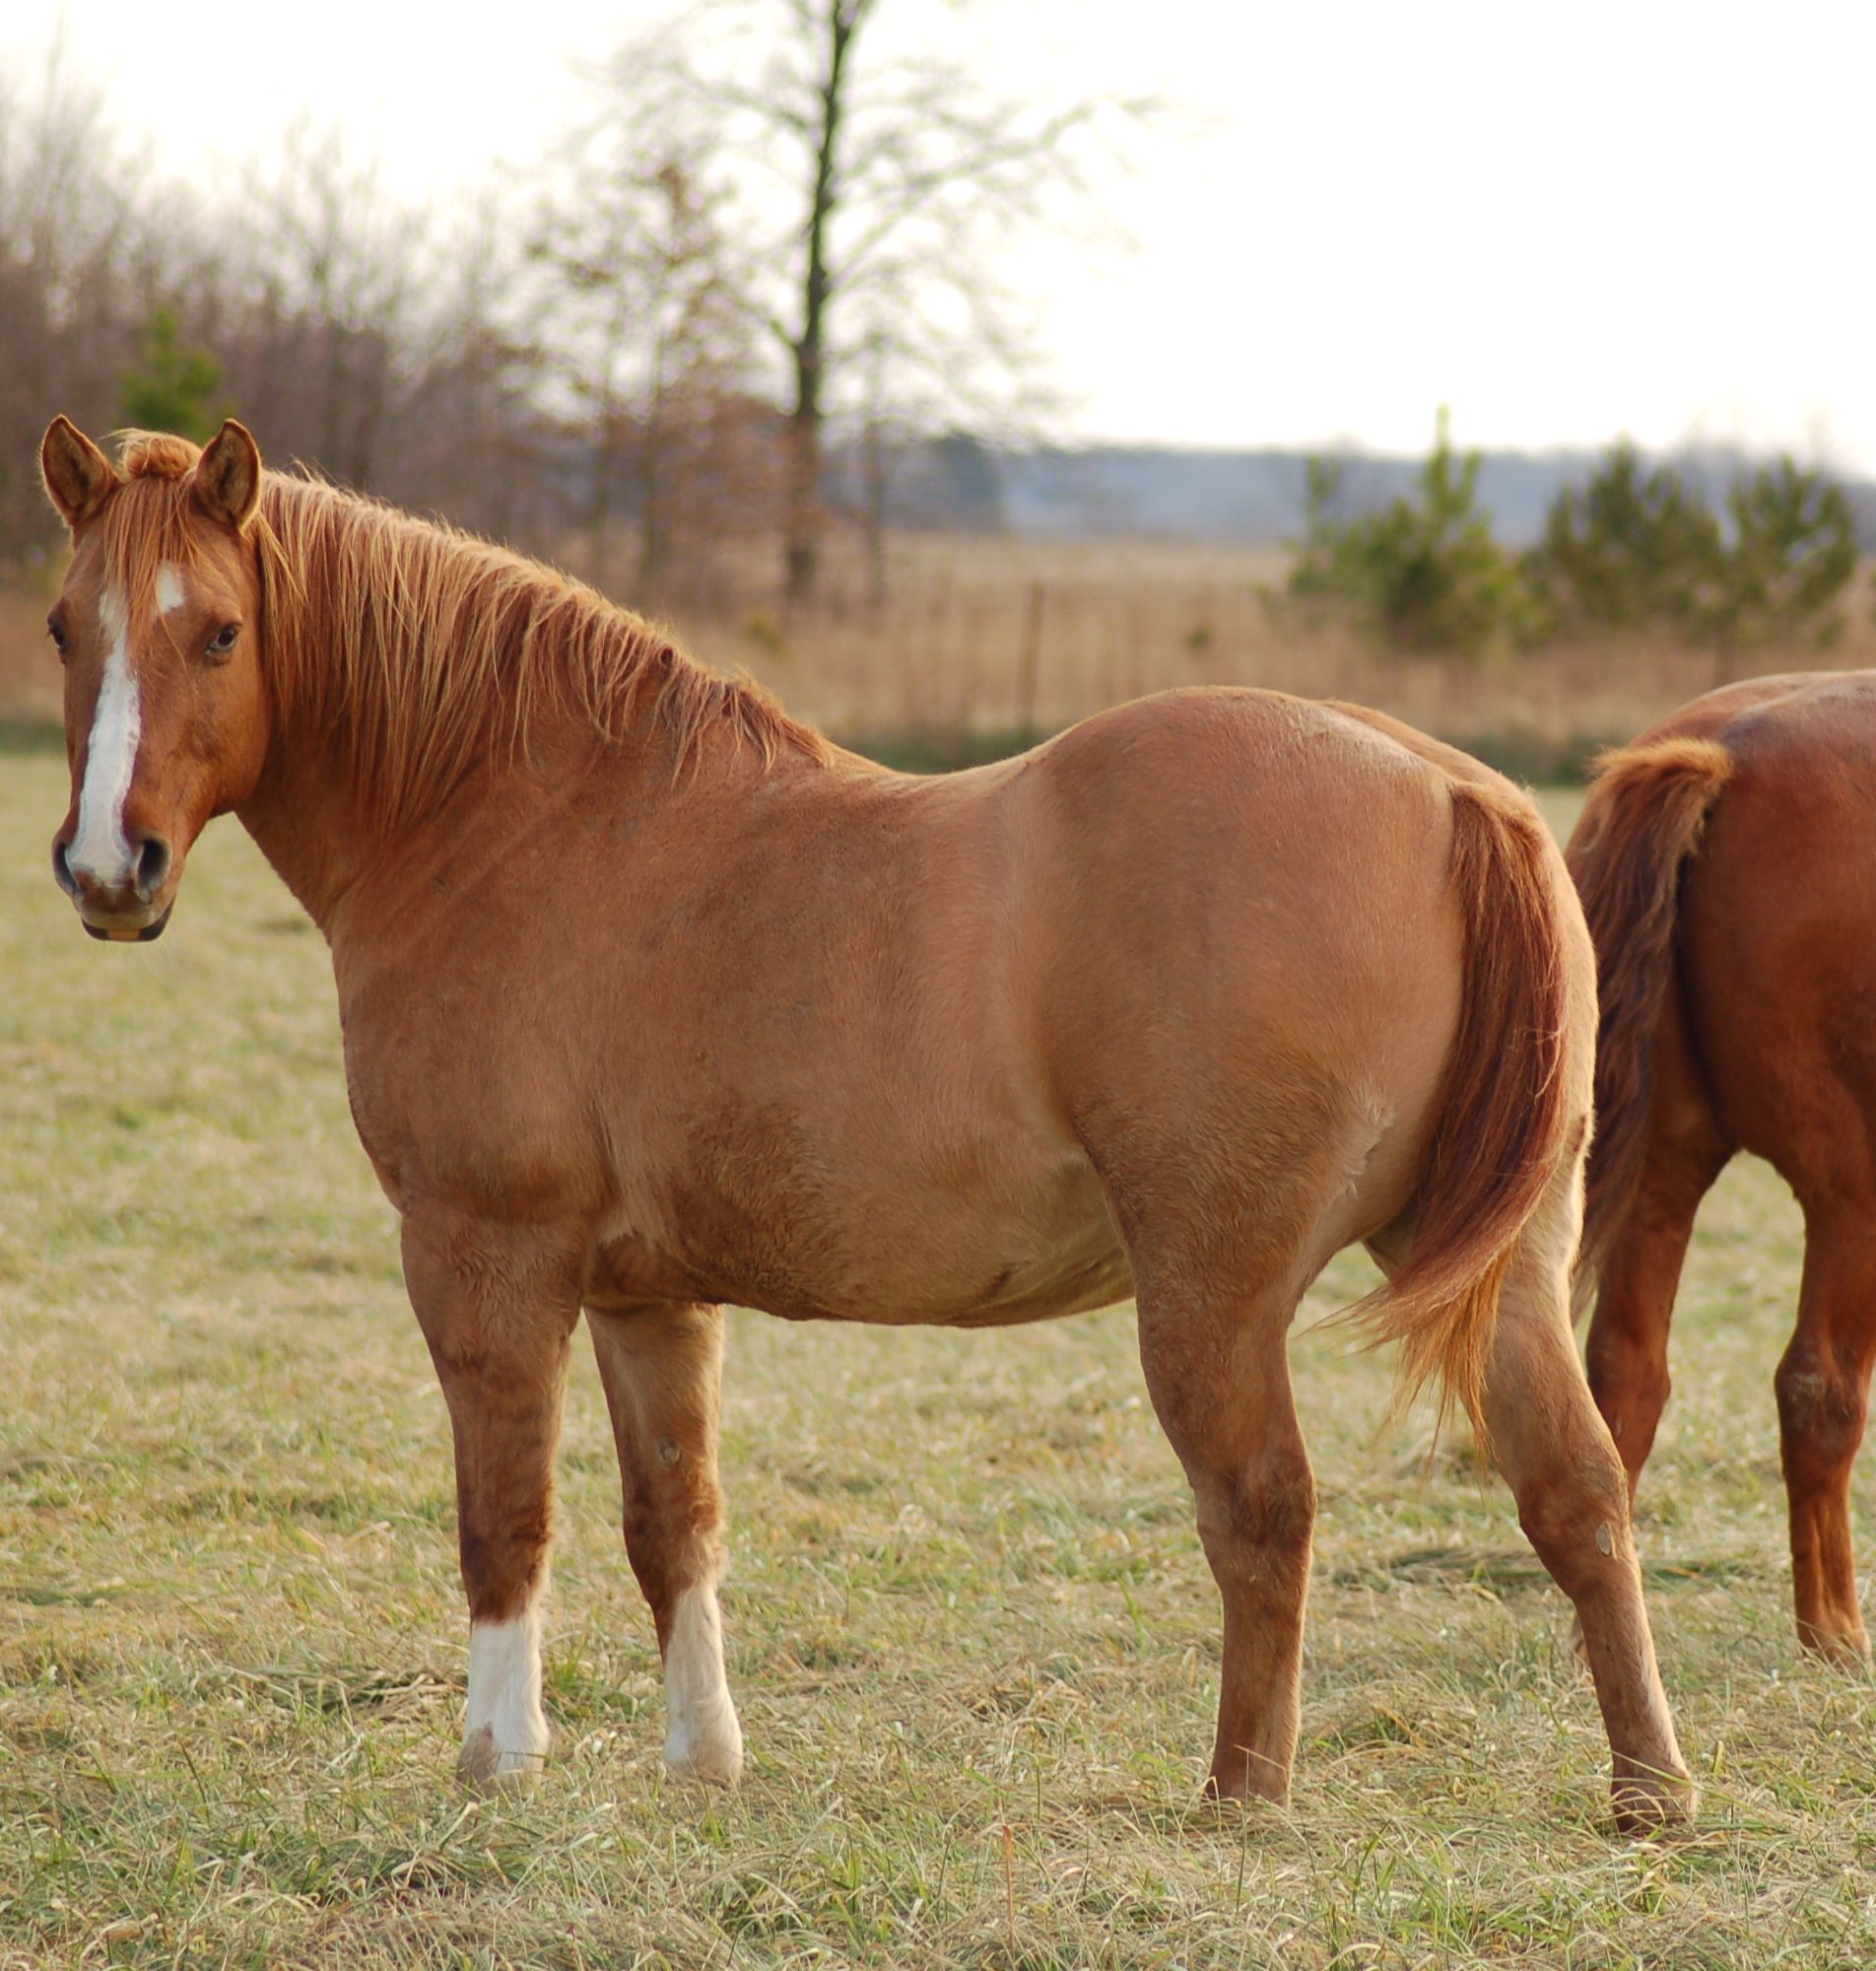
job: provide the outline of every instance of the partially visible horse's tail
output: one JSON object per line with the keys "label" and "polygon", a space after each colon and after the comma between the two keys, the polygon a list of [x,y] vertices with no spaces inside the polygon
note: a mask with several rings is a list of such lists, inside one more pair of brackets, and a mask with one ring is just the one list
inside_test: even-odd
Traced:
{"label": "partially visible horse's tail", "polygon": [[1377,1339],[1401,1344],[1400,1405],[1437,1377],[1442,1388],[1440,1421],[1456,1398],[1483,1434],[1480,1401],[1497,1322],[1500,1289],[1519,1236],[1567,1154],[1571,1119],[1569,1094],[1570,999],[1565,911],[1572,908],[1542,822],[1525,802],[1462,781],[1451,785],[1451,882],[1462,916],[1464,934],[1461,1008],[1413,1212],[1411,1249],[1394,1278],[1354,1312]]}
{"label": "partially visible horse's tail", "polygon": [[1677,736],[1606,753],[1566,855],[1596,949],[1600,1015],[1595,1081],[1596,1133],[1589,1162],[1579,1282],[1593,1280],[1639,1179],[1652,1087],[1654,1041],[1663,999],[1672,982],[1681,876],[1735,763],[1724,747],[1710,740]]}

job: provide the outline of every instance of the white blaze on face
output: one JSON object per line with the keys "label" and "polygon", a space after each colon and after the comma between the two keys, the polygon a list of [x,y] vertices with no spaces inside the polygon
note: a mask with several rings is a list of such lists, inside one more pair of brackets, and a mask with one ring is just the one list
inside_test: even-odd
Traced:
{"label": "white blaze on face", "polygon": [[743,1761],[743,1738],[725,1679],[719,1610],[713,1586],[685,1589],[676,1601],[665,1658],[668,1727],[664,1757],[671,1770],[680,1776],[728,1784],[739,1778]]}
{"label": "white blaze on face", "polygon": [[539,1769],[551,1736],[541,1706],[540,1616],[536,1605],[503,1622],[478,1622],[472,1625],[466,1726],[460,1766],[465,1776],[480,1783]]}
{"label": "white blaze on face", "polygon": [[106,658],[88,745],[86,769],[80,796],[78,827],[68,854],[69,866],[78,874],[111,887],[130,882],[135,867],[131,850],[124,833],[123,810],[134,777],[141,727],[137,680],[130,661],[127,609],[121,592],[107,589],[100,604],[100,625],[106,648]]}
{"label": "white blaze on face", "polygon": [[160,613],[168,614],[180,607],[185,599],[185,591],[178,570],[171,564],[166,562],[160,568],[156,582],[156,601]]}

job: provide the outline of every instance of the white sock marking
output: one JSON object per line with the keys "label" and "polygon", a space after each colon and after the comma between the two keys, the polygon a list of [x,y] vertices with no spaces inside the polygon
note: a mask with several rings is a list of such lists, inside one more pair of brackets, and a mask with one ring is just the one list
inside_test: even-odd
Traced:
{"label": "white sock marking", "polygon": [[685,1776],[730,1784],[741,1774],[744,1741],[725,1678],[719,1609],[713,1585],[685,1590],[677,1598],[665,1660],[668,1721],[664,1757],[673,1772]]}
{"label": "white sock marking", "polygon": [[107,654],[88,746],[86,769],[81,790],[78,828],[67,857],[74,872],[111,888],[129,883],[135,867],[123,827],[123,808],[134,779],[141,724],[137,680],[129,659],[127,610],[121,593],[107,589],[100,605],[100,626],[107,643]]}
{"label": "white sock marking", "polygon": [[157,576],[155,593],[159,613],[168,614],[183,605],[185,592],[179,572],[174,565],[166,562],[161,565]]}
{"label": "white sock marking", "polygon": [[[540,1615],[536,1605],[504,1622],[472,1625],[463,1763],[471,1778],[486,1780],[537,1769],[547,1752],[550,1733],[541,1706]],[[476,1740],[486,1729],[490,1743],[479,1747]]]}

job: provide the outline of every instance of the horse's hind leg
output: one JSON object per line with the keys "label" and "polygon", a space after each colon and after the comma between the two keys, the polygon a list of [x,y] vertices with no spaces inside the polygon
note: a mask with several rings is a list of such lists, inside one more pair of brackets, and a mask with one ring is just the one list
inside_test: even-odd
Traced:
{"label": "horse's hind leg", "polygon": [[1680,1274],[1699,1204],[1724,1165],[1728,1152],[1714,1135],[1697,1141],[1652,1141],[1637,1190],[1611,1245],[1586,1340],[1586,1364],[1590,1387],[1627,1472],[1632,1505],[1669,1394],[1668,1335]]}
{"label": "horse's hind leg", "polygon": [[1154,1407],[1193,1488],[1201,1539],[1224,1603],[1224,1631],[1220,1704],[1209,1789],[1219,1797],[1287,1801],[1298,1733],[1302,1642],[1315,1505],[1313,1480],[1292,1396],[1285,1337],[1297,1297],[1293,1292],[1250,1299],[1141,1286],[1138,1341]]}
{"label": "horse's hind leg", "polygon": [[1494,1454],[1514,1495],[1521,1525],[1548,1571],[1574,1605],[1613,1756],[1613,1792],[1618,1824],[1635,1831],[1687,1816],[1692,1793],[1659,1678],[1631,1526],[1627,1474],[1592,1399],[1574,1346],[1567,1291],[1578,1221],[1574,1193],[1561,1183],[1521,1235],[1504,1285],[1484,1398],[1485,1420]]}
{"label": "horse's hind leg", "polygon": [[588,1320],[614,1429],[621,1469],[627,1553],[652,1613],[665,1669],[668,1715],[665,1759],[673,1773],[727,1784],[740,1776],[744,1742],[725,1677],[717,1585],[723,1562],[722,1502],[717,1470],[717,1426],[723,1345],[721,1308],[698,1304],[654,1303],[628,1309],[588,1309]]}
{"label": "horse's hind leg", "polygon": [[403,1254],[407,1285],[446,1396],[454,1440],[461,1569],[472,1620],[466,1726],[459,1770],[471,1782],[484,1783],[528,1773],[544,1760],[550,1733],[541,1708],[540,1614],[551,1541],[553,1476],[571,1328],[577,1318],[577,1263],[563,1244],[537,1229],[508,1227],[442,1212],[411,1213],[403,1221]]}
{"label": "horse's hind leg", "polygon": [[1796,1620],[1801,1643],[1832,1661],[1849,1664],[1867,1657],[1870,1647],[1859,1604],[1851,1541],[1848,1482],[1865,1424],[1872,1361],[1876,1355],[1876,1214],[1867,1198],[1809,1207],[1798,1324],[1775,1378],[1788,1501]]}
{"label": "horse's hind leg", "polygon": [[1653,1078],[1641,1175],[1608,1249],[1585,1345],[1589,1385],[1629,1475],[1631,1505],[1670,1391],[1668,1333],[1682,1266],[1699,1205],[1737,1146],[1722,1133],[1674,992],[1658,1014]]}

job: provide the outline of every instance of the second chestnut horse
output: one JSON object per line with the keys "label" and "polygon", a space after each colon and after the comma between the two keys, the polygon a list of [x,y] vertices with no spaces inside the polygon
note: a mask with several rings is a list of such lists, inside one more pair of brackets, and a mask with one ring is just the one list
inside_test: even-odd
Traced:
{"label": "second chestnut horse", "polygon": [[1598,952],[1601,1027],[1579,1293],[1597,1292],[1586,1351],[1592,1388],[1636,1487],[1669,1393],[1667,1337],[1682,1262],[1700,1200],[1740,1149],[1765,1157],[1792,1187],[1805,1217],[1805,1257],[1795,1330],[1776,1374],[1798,1634],[1805,1646],[1840,1662],[1868,1656],[1851,1544],[1848,1481],[1863,1431],[1876,1345],[1876,672],[1769,676],[1706,694],[1605,761],[1567,850]]}

